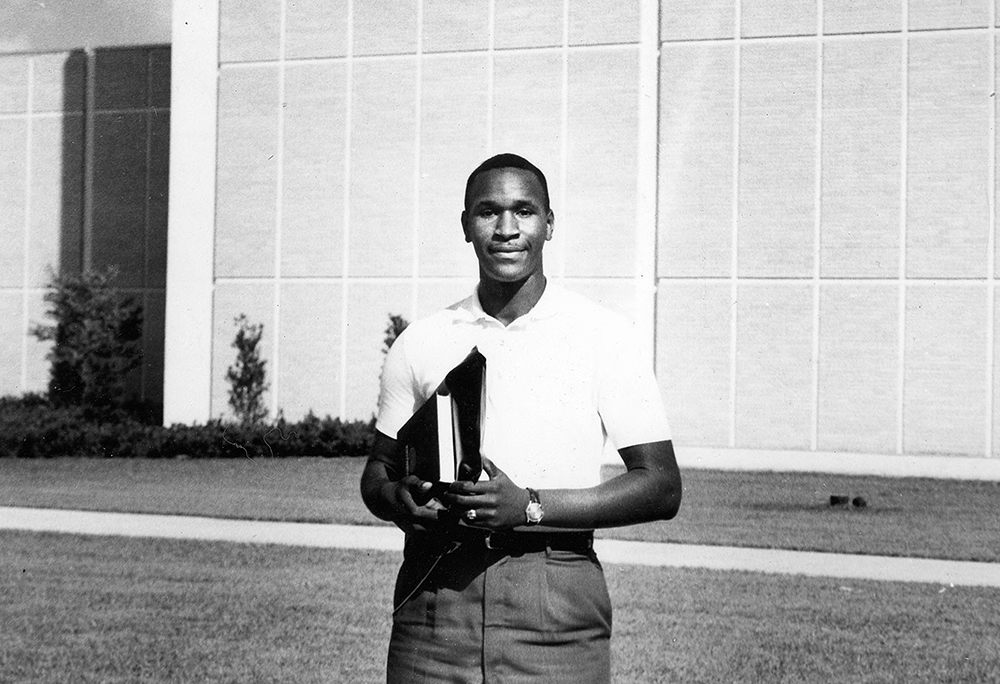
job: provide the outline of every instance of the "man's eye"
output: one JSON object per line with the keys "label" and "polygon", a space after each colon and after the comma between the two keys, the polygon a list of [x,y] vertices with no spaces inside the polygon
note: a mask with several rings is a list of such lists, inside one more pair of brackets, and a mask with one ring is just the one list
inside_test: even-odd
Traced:
{"label": "man's eye", "polygon": [[517,216],[524,218],[532,216],[535,213],[531,210],[526,208],[522,208],[517,211]]}
{"label": "man's eye", "polygon": [[481,209],[478,215],[482,218],[490,218],[494,216],[495,212],[491,209]]}

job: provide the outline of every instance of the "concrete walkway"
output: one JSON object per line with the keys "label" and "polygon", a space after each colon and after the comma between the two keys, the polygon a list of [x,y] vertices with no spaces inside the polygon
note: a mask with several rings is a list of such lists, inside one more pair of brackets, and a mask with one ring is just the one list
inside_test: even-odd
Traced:
{"label": "concrete walkway", "polygon": [[[851,579],[915,582],[946,585],[1000,587],[1000,564],[992,563],[792,551],[599,539],[594,544],[603,563],[733,570]],[[41,532],[203,540],[288,545],[324,548],[350,548],[389,551],[402,551],[403,534],[394,527],[233,520],[190,516],[156,515],[6,507],[0,507],[0,528]]]}

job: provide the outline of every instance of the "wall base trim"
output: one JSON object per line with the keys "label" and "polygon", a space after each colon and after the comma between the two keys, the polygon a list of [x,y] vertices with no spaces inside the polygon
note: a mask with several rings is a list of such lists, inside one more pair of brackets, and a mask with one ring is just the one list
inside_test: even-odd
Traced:
{"label": "wall base trim", "polygon": [[833,452],[819,452],[691,447],[677,446],[677,459],[681,468],[741,471],[814,472],[837,474],[995,481],[1000,482],[1000,459],[953,456],[955,457],[937,456],[868,454]]}

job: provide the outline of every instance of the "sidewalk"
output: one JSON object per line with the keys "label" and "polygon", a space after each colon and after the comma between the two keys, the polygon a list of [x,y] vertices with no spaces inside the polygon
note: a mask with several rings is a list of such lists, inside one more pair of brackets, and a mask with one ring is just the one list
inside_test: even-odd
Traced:
{"label": "sidewalk", "polygon": [[[603,563],[745,571],[853,579],[914,582],[948,585],[1000,587],[1000,564],[975,562],[743,548],[597,539],[595,548]],[[325,548],[349,548],[388,551],[402,551],[403,535],[398,529],[387,526],[355,526],[309,523],[249,521],[187,516],[113,513],[67,510],[0,507],[0,529],[138,537],[149,537],[288,545]]]}

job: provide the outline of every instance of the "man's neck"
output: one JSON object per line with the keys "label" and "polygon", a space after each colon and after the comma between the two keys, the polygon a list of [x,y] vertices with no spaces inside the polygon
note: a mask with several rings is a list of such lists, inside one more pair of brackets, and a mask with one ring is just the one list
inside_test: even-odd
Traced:
{"label": "man's neck", "polygon": [[485,313],[499,320],[506,326],[530,311],[540,299],[546,287],[547,281],[543,274],[539,273],[530,276],[523,281],[511,282],[503,282],[481,277],[478,289],[479,299]]}

